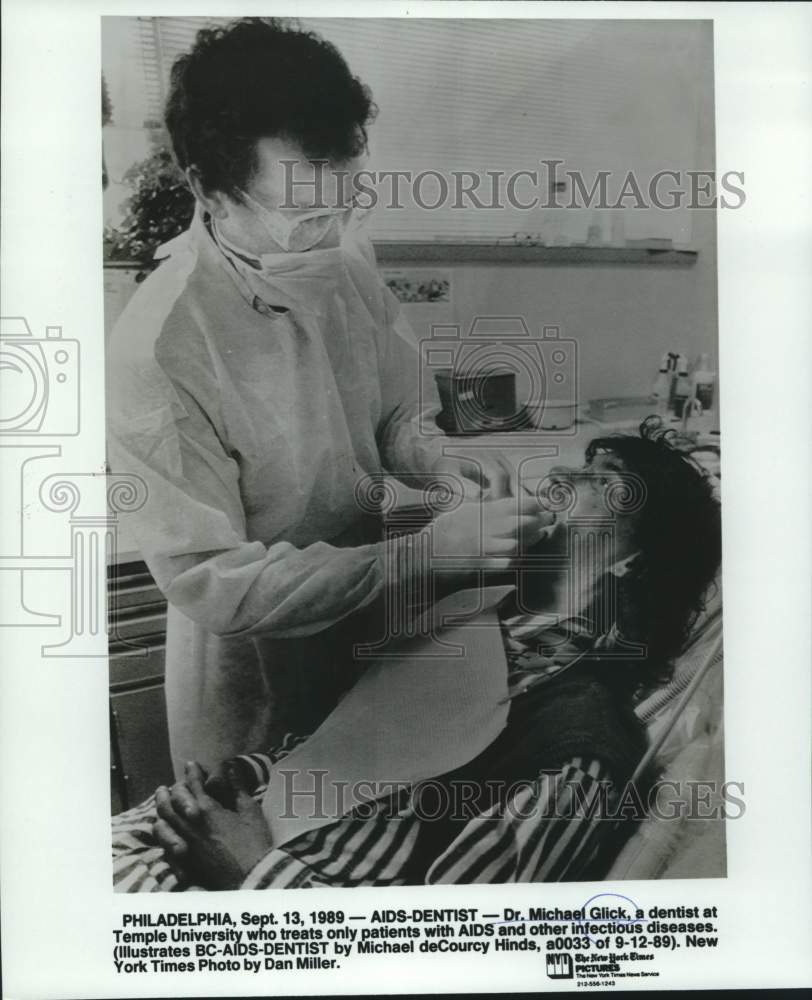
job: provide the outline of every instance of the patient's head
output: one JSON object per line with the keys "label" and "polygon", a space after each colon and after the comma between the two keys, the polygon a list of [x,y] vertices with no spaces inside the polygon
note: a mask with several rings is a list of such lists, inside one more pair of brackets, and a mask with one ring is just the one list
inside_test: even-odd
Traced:
{"label": "patient's head", "polygon": [[721,558],[720,508],[707,475],[689,456],[672,446],[662,433],[647,423],[642,426],[640,436],[615,435],[594,439],[587,447],[584,466],[577,470],[555,470],[561,484],[569,484],[573,498],[566,517],[571,525],[576,517],[582,526],[585,518],[612,518],[616,543],[603,569],[630,556],[630,570],[619,580],[618,623],[623,633],[648,644],[650,658],[663,662],[678,654],[701,607],[704,593],[716,574]]}

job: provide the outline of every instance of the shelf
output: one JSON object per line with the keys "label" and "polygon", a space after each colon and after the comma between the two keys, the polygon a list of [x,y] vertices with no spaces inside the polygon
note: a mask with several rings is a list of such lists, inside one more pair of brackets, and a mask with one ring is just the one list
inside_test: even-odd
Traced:
{"label": "shelf", "polygon": [[[602,246],[551,246],[517,245],[506,243],[426,241],[374,241],[378,264],[409,263],[486,263],[541,264],[556,266],[623,266],[692,267],[696,262],[699,252],[695,250],[640,246],[626,247]],[[118,261],[105,261],[104,268],[110,270],[149,272],[158,262],[141,263]]]}
{"label": "shelf", "polygon": [[566,246],[517,245],[504,243],[422,241],[408,242],[374,242],[378,264],[405,263],[486,263],[541,264],[556,266],[615,266],[622,265],[691,268],[696,262],[699,251],[658,247]]}

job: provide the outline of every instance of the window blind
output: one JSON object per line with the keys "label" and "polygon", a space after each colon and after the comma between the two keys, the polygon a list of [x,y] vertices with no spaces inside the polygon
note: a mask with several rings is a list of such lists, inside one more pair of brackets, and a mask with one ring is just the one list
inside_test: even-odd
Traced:
{"label": "window blind", "polygon": [[[709,165],[697,163],[699,93],[700,21],[495,20],[360,20],[323,18],[302,20],[338,45],[355,73],[369,84],[381,111],[371,134],[371,164],[379,170],[499,171],[506,175],[522,170],[539,171],[541,181],[549,171],[540,168],[540,160],[564,160],[563,167],[583,172],[589,190],[596,171],[609,170],[616,185],[632,169],[644,189],[658,169],[688,170]],[[429,211],[415,207],[381,214],[373,226],[379,238],[500,238],[516,232],[543,232],[554,241],[587,236],[590,224],[598,224],[606,237],[612,218],[578,210],[441,208]],[[667,237],[678,243],[690,242],[690,220],[687,211],[629,208],[623,212],[623,229],[628,237]],[[529,182],[521,181],[515,191],[527,203],[534,193]],[[426,202],[439,192],[427,183]],[[565,189],[560,199],[567,204],[570,193]]]}
{"label": "window blind", "polygon": [[[549,198],[550,171],[540,161],[558,160],[559,202],[568,204],[571,186],[564,171],[579,171],[589,191],[597,171],[610,171],[609,192],[613,199],[629,171],[633,171],[643,194],[656,171],[708,169],[713,165],[700,161],[699,113],[713,95],[702,93],[702,36],[704,21],[302,18],[301,26],[318,32],[338,46],[354,73],[370,86],[380,113],[370,132],[369,169],[379,171],[437,172],[449,180],[449,193],[440,207],[429,210],[413,201],[413,184],[401,183],[403,209],[376,210],[370,222],[372,237],[381,240],[509,240],[518,232],[550,242],[583,241],[596,225],[604,242],[612,233],[630,238],[669,238],[679,245],[690,244],[690,211],[633,207],[611,212],[594,209],[516,208],[474,208],[465,196],[455,209],[453,172],[468,172],[483,178],[477,191],[480,201],[491,204],[494,188],[489,171],[502,175],[501,201],[505,202],[505,179],[521,170],[538,174],[538,185],[524,175],[516,184],[515,194],[525,202]],[[129,68],[137,79],[128,101],[129,125],[160,120],[172,60],[190,47],[199,28],[225,18],[146,18],[108,19],[128,22]],[[432,173],[425,176],[418,191],[425,203],[434,204],[444,191]],[[388,182],[377,187],[384,201],[390,190]],[[661,186],[661,192],[675,185],[671,179]]]}

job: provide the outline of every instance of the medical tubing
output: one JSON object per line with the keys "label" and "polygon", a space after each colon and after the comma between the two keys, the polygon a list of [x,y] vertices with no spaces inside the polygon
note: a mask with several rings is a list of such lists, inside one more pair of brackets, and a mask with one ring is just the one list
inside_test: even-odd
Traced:
{"label": "medical tubing", "polygon": [[[684,693],[674,710],[670,719],[662,731],[644,754],[627,783],[627,787],[636,786],[657,755],[710,668],[723,658],[721,630],[707,657],[691,676]],[[603,819],[599,814],[595,814],[588,821],[589,825],[582,840],[580,852],[583,857],[589,857],[595,849],[595,842],[599,831],[607,831]],[[621,825],[620,820],[609,824],[610,830],[617,831]],[[671,696],[676,693],[672,689]]]}
{"label": "medical tubing", "polygon": [[721,631],[712,646],[707,658],[691,679],[682,697],[674,709],[671,717],[656,739],[650,746],[639,763],[630,780],[631,785],[637,782],[647,769],[663,745],[666,739],[673,729],[701,682],[712,666],[721,660],[723,652],[722,647],[722,636]]}
{"label": "medical tubing", "polygon": [[687,688],[700,670],[707,665],[701,660],[692,670],[686,671],[675,678],[661,691],[655,692],[637,706],[635,711],[641,721],[648,722],[666,705],[672,701],[674,697]]}

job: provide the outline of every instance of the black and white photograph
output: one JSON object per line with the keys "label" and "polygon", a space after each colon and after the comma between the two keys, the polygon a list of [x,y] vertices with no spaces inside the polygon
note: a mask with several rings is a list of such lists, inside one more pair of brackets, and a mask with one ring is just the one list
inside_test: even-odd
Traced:
{"label": "black and white photograph", "polygon": [[[120,520],[124,541],[111,576],[111,712],[114,881],[118,892],[718,877],[726,875],[724,820],[741,795],[725,781],[723,746],[721,548],[715,206],[742,204],[741,177],[717,178],[714,164],[712,26],[708,21],[429,20],[106,17],[102,31],[109,464],[113,476],[134,477],[143,499]],[[457,291],[440,323],[406,308],[448,304],[451,281]],[[389,271],[378,266],[435,262],[446,272]]]}
{"label": "black and white photograph", "polygon": [[218,0],[6,0],[2,10],[0,322],[0,916],[3,997],[21,1000],[244,996],[515,995],[595,991],[799,989],[812,985],[811,601],[812,195],[812,7],[796,3],[468,0]]}

